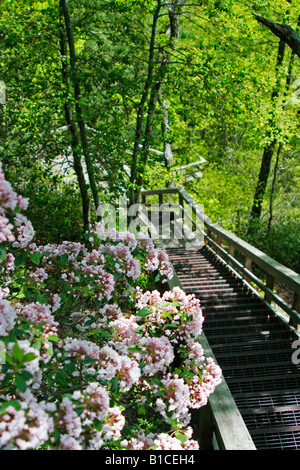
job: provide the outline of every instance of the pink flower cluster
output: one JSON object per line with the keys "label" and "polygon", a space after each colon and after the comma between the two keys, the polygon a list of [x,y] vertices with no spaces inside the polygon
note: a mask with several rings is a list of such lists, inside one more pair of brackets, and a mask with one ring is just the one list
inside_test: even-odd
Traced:
{"label": "pink flower cluster", "polygon": [[170,264],[168,255],[159,248],[155,248],[153,240],[144,234],[139,237],[138,242],[139,248],[143,250],[146,254],[145,259],[145,269],[151,271],[158,271],[163,278],[164,278],[162,282],[166,282],[167,279],[172,279],[173,275],[173,270]]}
{"label": "pink flower cluster", "polygon": [[24,248],[28,246],[34,237],[35,233],[34,229],[31,223],[24,215],[20,214],[16,214],[15,218],[15,222],[17,233],[17,240],[13,243],[13,247],[18,248]]}
{"label": "pink flower cluster", "polygon": [[0,298],[0,336],[4,336],[3,337],[7,336],[9,331],[13,329],[15,320],[17,316],[16,312],[15,310],[7,300],[3,299]]}
{"label": "pink flower cluster", "polygon": [[187,294],[177,286],[171,291],[167,291],[161,297],[158,291],[148,292],[142,292],[138,286],[135,292],[136,301],[138,310],[146,307],[151,309],[152,313],[147,317],[147,321],[143,327],[146,331],[148,326],[152,328],[154,324],[158,326],[153,328],[163,329],[165,336],[168,336],[170,341],[174,344],[178,344],[183,342],[187,342],[196,338],[201,334],[204,319],[200,305],[200,301],[196,298],[194,294]]}
{"label": "pink flower cluster", "polygon": [[162,336],[160,337],[143,337],[139,340],[138,345],[142,348],[142,353],[135,353],[135,355],[139,357],[140,361],[143,359],[146,365],[143,368],[143,374],[147,376],[152,376],[159,372],[166,373],[168,367],[173,361],[175,357],[174,350],[172,345],[167,337]]}
{"label": "pink flower cluster", "polygon": [[[68,363],[72,360],[76,360],[77,369],[73,373],[75,376],[87,374],[92,375],[99,381],[109,381],[116,377],[118,378],[119,386],[124,392],[130,390],[135,383],[137,383],[140,378],[141,373],[138,362],[134,359],[119,353],[110,346],[106,345],[101,348],[96,344],[90,341],[67,338],[64,345],[64,350],[66,359],[65,363]],[[93,359],[93,363],[84,364],[85,359]]]}
{"label": "pink flower cluster", "polygon": [[[110,440],[114,441],[118,440],[125,423],[125,419],[120,410],[117,406],[110,407],[110,397],[107,389],[96,382],[91,382],[84,390],[73,392],[72,399],[65,397],[54,414],[54,423],[56,428],[60,428],[61,432],[59,446],[60,450],[99,450],[105,441]],[[78,405],[83,409],[80,418],[75,410]],[[102,424],[100,430],[93,426],[95,421]]]}
{"label": "pink flower cluster", "polygon": [[170,417],[166,414],[172,413],[171,419],[176,419],[180,427],[185,427],[189,424],[190,420],[189,408],[190,406],[190,395],[189,388],[185,381],[176,374],[173,376],[169,373],[164,380],[162,378],[163,389],[165,393],[163,398],[158,398],[156,401],[156,406],[158,411],[159,411],[168,423]]}
{"label": "pink flower cluster", "polygon": [[[20,399],[18,408],[12,405],[8,406],[3,414],[0,414],[0,448],[4,450],[22,450],[33,449],[42,445],[48,440],[54,429],[53,419],[49,413],[52,407],[44,402],[38,403],[36,399],[30,392],[26,392]],[[9,402],[12,397],[0,397],[0,398],[5,399]]]}
{"label": "pink flower cluster", "polygon": [[181,440],[177,438],[166,433],[160,433],[156,436],[153,432],[146,435],[142,432],[135,432],[136,435],[129,440],[125,440],[121,443],[123,447],[132,450],[147,450],[151,448],[155,448],[155,450],[199,450],[199,445],[197,441],[191,439],[192,433],[192,429],[187,427],[186,434],[187,440]]}
{"label": "pink flower cluster", "polygon": [[19,304],[19,308],[17,310],[18,317],[22,317],[26,318],[29,323],[33,326],[41,326],[43,331],[44,338],[57,333],[57,329],[59,324],[55,319],[53,315],[49,306],[44,304],[40,304],[38,301],[34,303],[30,303],[23,306]]}
{"label": "pink flower cluster", "polygon": [[128,246],[121,242],[116,245],[100,245],[99,250],[100,252],[110,256],[112,258],[116,272],[127,275],[135,280],[140,276],[141,272],[140,262],[132,256],[132,254]]}
{"label": "pink flower cluster", "polygon": [[[25,216],[16,212],[17,209],[22,210],[26,210],[28,205],[28,200],[22,197],[12,190],[10,183],[6,181],[4,176],[1,161],[0,163],[0,243],[5,242],[14,242],[20,246],[26,246],[32,239],[34,235],[34,231],[31,222],[29,222]],[[17,233],[15,233],[15,227],[8,219],[7,215],[14,216],[14,223],[17,227]]]}
{"label": "pink flower cluster", "polygon": [[[116,260],[116,270],[121,273],[125,273],[134,279],[137,279],[140,273],[140,263],[131,255],[137,248],[144,256],[144,269],[151,272],[158,271],[163,278],[163,282],[173,277],[173,270],[169,261],[168,255],[159,248],[155,248],[153,240],[145,233],[140,234],[136,239],[133,233],[127,232],[120,232],[114,229],[107,230],[100,222],[90,227],[90,232],[98,237],[102,242],[100,251],[105,250]],[[113,244],[103,244],[103,242],[113,242]],[[94,241],[93,236],[90,240]]]}
{"label": "pink flower cluster", "polygon": [[28,206],[28,200],[22,197],[12,190],[11,184],[5,179],[1,161],[0,163],[0,212],[2,216],[6,210],[10,210],[14,211],[17,207],[21,210],[26,210]]}

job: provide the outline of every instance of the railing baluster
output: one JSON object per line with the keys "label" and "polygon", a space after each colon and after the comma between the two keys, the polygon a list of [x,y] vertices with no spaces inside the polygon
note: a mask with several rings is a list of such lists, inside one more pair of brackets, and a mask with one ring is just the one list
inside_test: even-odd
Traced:
{"label": "railing baluster", "polygon": [[[235,248],[231,245],[229,245],[229,250],[228,250],[230,255],[233,257],[234,257],[235,253]],[[234,264],[230,259],[229,264],[229,265],[233,267],[233,263]]]}
{"label": "railing baluster", "polygon": [[181,193],[179,193],[179,204],[182,208],[182,220],[184,224],[184,201],[183,197]]}
{"label": "railing baluster", "polygon": [[[295,292],[294,294],[292,307],[296,312],[300,313],[300,295]],[[299,324],[295,318],[290,317],[290,322],[289,320],[290,325],[294,327],[297,330],[299,330]]]}
{"label": "railing baluster", "polygon": [[[273,291],[274,287],[275,280],[274,277],[269,274],[267,274],[266,281],[266,287]],[[264,297],[265,301],[271,304],[272,299],[268,293],[266,292]]]}
{"label": "railing baluster", "polygon": [[[252,272],[252,262],[251,258],[247,257],[246,256],[245,263],[245,268]],[[245,276],[245,280],[248,282],[252,281],[251,280],[248,276]]]}

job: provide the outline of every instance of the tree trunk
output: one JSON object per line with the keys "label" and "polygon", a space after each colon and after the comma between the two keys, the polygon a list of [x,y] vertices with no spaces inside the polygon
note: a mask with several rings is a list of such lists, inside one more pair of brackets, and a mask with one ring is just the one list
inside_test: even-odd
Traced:
{"label": "tree trunk", "polygon": [[90,204],[88,191],[81,162],[80,151],[80,143],[77,128],[72,115],[72,110],[68,98],[69,90],[70,86],[67,59],[67,41],[63,25],[61,23],[60,32],[60,49],[61,55],[64,59],[62,61],[62,75],[64,83],[66,87],[66,100],[64,106],[65,117],[71,136],[71,143],[74,166],[74,170],[76,174],[81,195],[82,204],[84,232],[88,230],[89,226],[89,210]]}
{"label": "tree trunk", "polygon": [[272,219],[273,219],[273,204],[275,189],[276,180],[280,154],[283,146],[282,142],[281,144],[280,142],[277,152],[275,164],[271,190],[269,208],[269,217],[267,231],[266,238],[268,239],[270,235]]}
{"label": "tree trunk", "polygon": [[150,142],[152,134],[153,128],[153,122],[154,120],[156,107],[160,92],[165,72],[164,69],[166,64],[162,63],[155,81],[155,86],[152,87],[148,108],[147,118],[144,135],[144,139],[141,158],[137,181],[137,184],[140,188],[142,186],[144,177],[143,173],[147,163],[149,152]]}
{"label": "tree trunk", "polygon": [[164,141],[164,149],[165,163],[166,167],[172,166],[174,164],[174,160],[171,143],[171,136],[169,122],[168,106],[166,101],[164,97],[162,96],[161,95],[160,99],[163,112],[162,131],[162,133]]}
{"label": "tree trunk", "polygon": [[[264,149],[261,164],[258,180],[254,196],[253,204],[250,216],[250,221],[248,231],[250,235],[255,228],[255,224],[259,219],[261,215],[263,201],[268,180],[272,158],[277,141],[274,137]],[[279,69],[283,62],[285,47],[285,41],[280,40],[278,48],[276,71],[277,75]],[[275,107],[275,102],[278,96],[280,87],[279,78],[277,78],[277,81],[272,93],[272,99],[271,99],[273,107]],[[275,121],[273,111],[269,121],[269,132],[268,134],[270,138],[274,129]]]}
{"label": "tree trunk", "polygon": [[275,23],[269,20],[254,13],[254,15],[257,21],[269,28],[271,32],[287,44],[295,53],[300,58],[300,38],[297,32],[292,28],[288,25]]}
{"label": "tree trunk", "polygon": [[[276,181],[280,155],[283,145],[281,141],[278,148],[274,169],[274,173],[273,177],[270,197],[269,212],[269,216],[267,232],[267,239],[270,236],[271,226],[273,218],[273,205]],[[291,85],[292,73],[295,55],[297,54],[292,50],[288,68],[288,72],[286,80],[286,86],[284,92],[284,97],[286,97]],[[300,16],[299,14],[297,25],[300,26]],[[286,105],[284,103],[283,107]]]}
{"label": "tree trunk", "polygon": [[71,74],[74,90],[77,121],[80,132],[82,148],[85,160],[94,202],[96,211],[99,206],[99,198],[95,179],[93,166],[90,155],[88,146],[88,142],[85,123],[82,110],[80,103],[81,93],[80,84],[76,64],[76,57],[73,32],[67,0],[60,0],[61,9],[64,17],[69,48],[70,62]]}
{"label": "tree trunk", "polygon": [[[157,6],[153,18],[151,40],[150,44],[148,74],[138,113],[135,141],[131,171],[131,177],[132,189],[130,203],[136,203],[138,200],[139,191],[143,182],[143,176],[148,157],[150,140],[152,133],[156,106],[169,61],[169,53],[163,49],[162,53],[162,57],[160,66],[155,81],[153,78],[154,70],[154,66],[153,62],[154,58],[155,39],[157,24],[161,7],[161,1],[157,1]],[[166,4],[169,10],[170,28],[170,34],[169,47],[173,50],[175,41],[178,37],[178,19],[181,9],[188,0],[174,0]],[[151,88],[152,88],[148,108],[146,127],[145,128],[141,162],[138,166],[138,157],[139,145],[143,134],[142,127],[145,105]]]}
{"label": "tree trunk", "polygon": [[156,30],[160,12],[162,4],[161,5],[161,0],[158,0],[153,16],[151,36],[149,51],[148,68],[147,78],[146,79],[142,96],[138,107],[136,125],[134,144],[131,167],[131,175],[130,204],[134,204],[137,200],[137,187],[136,189],[138,175],[137,171],[139,150],[143,132],[142,128],[143,124],[145,106],[148,98],[149,93],[152,83],[152,79],[154,71],[154,56],[155,42]]}

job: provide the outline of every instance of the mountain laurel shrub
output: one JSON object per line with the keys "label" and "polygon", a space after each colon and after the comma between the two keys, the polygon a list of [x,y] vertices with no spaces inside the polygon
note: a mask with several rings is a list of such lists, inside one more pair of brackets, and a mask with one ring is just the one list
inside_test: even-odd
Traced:
{"label": "mountain laurel shrub", "polygon": [[206,358],[197,339],[201,333],[204,320],[199,300],[177,288],[162,294],[155,290],[142,290],[140,281],[152,273],[163,282],[173,275],[166,253],[155,247],[152,240],[144,235],[136,238],[131,233],[107,230],[100,224],[93,225],[85,236],[86,244],[68,241],[39,245],[34,242],[34,227],[23,214],[29,202],[14,192],[10,184],[6,181],[0,165],[0,267],[1,277],[0,302],[0,450],[20,449],[97,450],[199,449],[198,441],[194,440],[191,422],[191,410],[205,405],[209,396],[221,380],[221,371],[211,358]]}

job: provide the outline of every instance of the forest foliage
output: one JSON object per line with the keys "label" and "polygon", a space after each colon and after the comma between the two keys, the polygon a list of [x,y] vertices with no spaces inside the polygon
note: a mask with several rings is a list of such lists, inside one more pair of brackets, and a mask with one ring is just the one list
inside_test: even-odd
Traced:
{"label": "forest foliage", "polygon": [[[295,1],[189,0],[154,1],[150,0],[106,0],[62,1],[2,0],[0,7],[0,80],[5,84],[6,94],[0,106],[0,156],[6,176],[16,191],[31,200],[27,213],[41,242],[79,241],[88,223],[95,222],[97,200],[114,203],[122,193],[134,202],[141,186],[151,189],[172,184],[184,186],[203,207],[210,218],[258,247],[280,262],[299,272],[299,57],[266,27],[258,22],[255,14],[298,31],[300,7]],[[204,156],[203,177],[187,183],[175,168],[199,160]],[[252,211],[264,154],[270,158],[258,216]]]}

